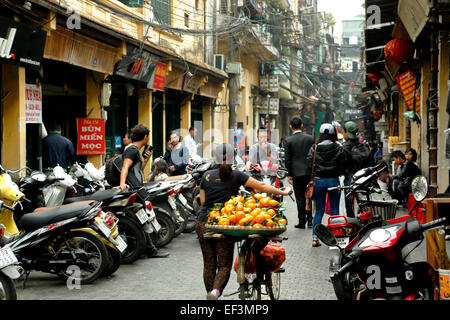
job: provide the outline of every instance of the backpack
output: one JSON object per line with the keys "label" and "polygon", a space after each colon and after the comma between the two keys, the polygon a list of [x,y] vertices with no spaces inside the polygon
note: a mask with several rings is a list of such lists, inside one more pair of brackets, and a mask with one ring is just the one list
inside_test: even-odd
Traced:
{"label": "backpack", "polygon": [[352,148],[351,150],[351,154],[352,164],[354,165],[353,170],[355,172],[363,168],[365,168],[373,165],[373,158],[370,151],[369,147],[365,144],[360,142],[356,142]]}
{"label": "backpack", "polygon": [[110,186],[119,186],[120,184],[120,174],[123,164],[123,158],[121,154],[120,155],[116,155],[106,164],[105,169],[105,178]]}

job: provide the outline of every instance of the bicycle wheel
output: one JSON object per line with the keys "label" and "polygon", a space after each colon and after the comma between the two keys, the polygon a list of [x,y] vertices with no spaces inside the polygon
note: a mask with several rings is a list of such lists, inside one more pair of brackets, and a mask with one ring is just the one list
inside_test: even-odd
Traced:
{"label": "bicycle wheel", "polygon": [[266,276],[266,286],[267,292],[271,300],[278,300],[280,296],[281,286],[281,274],[279,273],[268,273]]}
{"label": "bicycle wheel", "polygon": [[245,250],[240,252],[239,256],[238,265],[238,282],[240,283],[239,290],[239,298],[242,300],[261,300],[261,282],[258,278],[256,274],[245,274],[245,267],[250,256],[250,251]]}

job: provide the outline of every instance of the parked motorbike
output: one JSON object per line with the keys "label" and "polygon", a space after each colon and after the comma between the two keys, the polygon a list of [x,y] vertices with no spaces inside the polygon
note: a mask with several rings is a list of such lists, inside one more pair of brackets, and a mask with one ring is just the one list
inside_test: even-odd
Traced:
{"label": "parked motorbike", "polygon": [[[19,266],[17,258],[13,251],[9,248],[1,248],[0,251],[0,300],[16,300],[17,296],[14,281],[20,277],[25,270]],[[0,224],[0,242],[4,235],[6,227]],[[4,207],[1,201],[0,203],[0,207]]]}
{"label": "parked motorbike", "polygon": [[120,255],[120,262],[123,264],[128,264],[137,260],[146,248],[146,233],[158,233],[161,228],[156,218],[151,201],[146,201],[147,195],[146,191],[142,188],[133,189],[122,191],[119,187],[106,190],[100,190],[90,195],[82,197],[67,198],[64,203],[73,203],[78,201],[91,200],[102,201],[102,208],[115,214],[120,219],[118,227],[121,235],[125,238],[128,245],[127,249]]}
{"label": "parked motorbike", "polygon": [[[109,256],[104,244],[91,230],[105,238],[117,247],[119,251],[125,250],[127,245],[119,235],[117,228],[118,219],[111,213],[106,213],[101,210],[101,203],[93,201],[79,203],[51,208],[40,208],[30,213],[23,213],[24,195],[12,181],[6,171],[0,165],[0,199],[2,220],[6,231],[0,242],[3,248],[10,248],[17,258],[19,263],[26,271],[27,277],[32,269],[57,274],[66,280],[71,279],[81,284],[91,283],[104,273],[105,268],[109,261]],[[77,270],[76,274],[72,274],[74,265]],[[15,212],[19,213],[14,217]]]}
{"label": "parked motorbike", "polygon": [[[49,197],[47,203],[43,194],[43,190],[48,190],[53,183],[66,179],[66,175],[57,177],[53,174],[47,175],[36,171],[25,177],[19,181],[20,190],[25,196],[20,199],[20,204],[15,211],[14,215],[17,221],[25,213],[36,211],[43,211],[46,205],[52,207],[57,206],[60,201],[59,195],[63,193],[63,185],[53,189],[57,191],[58,196]],[[85,228],[82,230],[96,236],[103,242],[108,252],[108,263],[102,274],[104,276],[108,276],[115,272],[120,267],[120,258],[121,252],[116,244],[111,242],[93,229]],[[6,224],[11,234],[18,234],[18,230],[16,226],[12,212],[2,212],[3,219],[7,219]],[[0,186],[8,186],[13,189],[18,187],[11,183],[7,169],[0,176],[7,181],[0,182]],[[117,234],[120,232],[116,229],[113,234]],[[127,249],[123,246],[122,251]],[[127,222],[122,221],[121,225]]]}
{"label": "parked motorbike", "polygon": [[[376,299],[399,300],[435,299],[439,298],[439,289],[436,270],[426,262],[406,263],[406,257],[423,242],[425,232],[448,225],[447,217],[426,223],[422,225],[409,215],[389,220],[379,220],[366,225],[346,248],[339,248],[341,253],[333,257],[330,269],[330,277],[335,291],[338,298],[348,300]],[[426,178],[422,176],[418,176],[412,180],[412,189],[416,204],[411,210],[426,197],[428,189]],[[316,233],[321,241],[330,246],[337,246],[337,240],[333,233],[322,224],[316,226]],[[402,251],[407,245],[417,241],[421,241],[403,257]]]}
{"label": "parked motorbike", "polygon": [[327,228],[336,236],[339,247],[345,247],[358,233],[361,228],[369,223],[382,218],[378,212],[365,211],[364,208],[370,207],[372,203],[372,195],[375,193],[381,193],[382,191],[374,186],[374,182],[380,173],[387,169],[383,163],[376,166],[363,169],[355,173],[352,179],[353,183],[349,186],[340,186],[328,188],[328,191],[339,190],[345,192],[345,197],[350,197],[354,196],[358,204],[360,210],[357,214],[357,218],[348,217],[345,215],[330,216],[328,219],[328,223]]}

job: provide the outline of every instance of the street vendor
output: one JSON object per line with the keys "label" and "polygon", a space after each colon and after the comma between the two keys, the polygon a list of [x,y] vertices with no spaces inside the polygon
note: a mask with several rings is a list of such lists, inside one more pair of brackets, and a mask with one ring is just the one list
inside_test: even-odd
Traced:
{"label": "street vendor", "polygon": [[229,144],[219,144],[215,151],[215,159],[219,167],[204,173],[200,185],[200,201],[202,206],[198,218],[198,223],[196,228],[202,252],[204,265],[203,274],[204,282],[208,300],[217,300],[222,293],[229,279],[233,261],[234,247],[234,243],[233,239],[228,237],[223,240],[208,239],[203,236],[208,231],[205,225],[208,218],[208,209],[213,207],[215,203],[224,203],[232,196],[238,194],[241,185],[266,193],[286,196],[292,193],[292,189],[288,188],[281,190],[270,185],[250,177],[244,173],[237,170],[233,170],[232,166],[234,162],[235,152],[233,146]]}

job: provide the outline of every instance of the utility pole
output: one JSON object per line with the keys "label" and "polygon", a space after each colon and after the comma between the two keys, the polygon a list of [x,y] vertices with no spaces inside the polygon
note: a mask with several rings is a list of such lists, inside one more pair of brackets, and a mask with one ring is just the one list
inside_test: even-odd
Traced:
{"label": "utility pole", "polygon": [[[234,129],[237,121],[237,109],[241,103],[241,97],[239,89],[239,74],[229,74],[229,80],[228,84],[229,92],[229,129]],[[230,33],[228,56],[229,62],[237,62],[237,39],[235,39],[234,35]],[[234,17],[237,17],[237,11],[236,0],[231,0],[231,6]]]}

